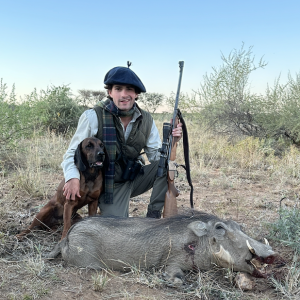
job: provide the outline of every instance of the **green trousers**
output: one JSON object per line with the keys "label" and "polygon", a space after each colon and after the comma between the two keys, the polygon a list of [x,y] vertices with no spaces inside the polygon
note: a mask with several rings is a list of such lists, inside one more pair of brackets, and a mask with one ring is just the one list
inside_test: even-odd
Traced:
{"label": "green trousers", "polygon": [[127,181],[123,183],[115,183],[114,185],[113,204],[104,204],[104,193],[100,194],[99,203],[98,205],[100,209],[101,215],[106,216],[117,216],[128,217],[129,213],[129,204],[130,198],[135,197],[144,193],[153,187],[153,189],[148,207],[148,211],[152,211],[157,210],[162,211],[164,205],[165,195],[167,191],[168,187],[165,168],[163,177],[157,177],[157,170],[159,161],[155,161],[150,164],[143,167],[144,174],[138,174],[133,181]]}

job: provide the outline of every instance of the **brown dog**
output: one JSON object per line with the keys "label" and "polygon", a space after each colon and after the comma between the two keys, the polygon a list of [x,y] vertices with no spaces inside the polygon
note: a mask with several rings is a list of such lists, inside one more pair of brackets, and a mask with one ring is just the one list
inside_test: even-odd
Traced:
{"label": "brown dog", "polygon": [[66,180],[62,180],[55,194],[51,199],[40,211],[35,217],[31,225],[24,231],[17,235],[17,238],[20,239],[31,231],[34,227],[39,226],[45,227],[49,229],[61,224],[63,220],[64,226],[61,240],[65,237],[71,225],[81,218],[76,212],[85,205],[88,205],[88,212],[89,216],[95,215],[97,211],[98,199],[103,189],[103,166],[108,164],[108,156],[103,144],[98,138],[86,138],[79,144],[74,157],[75,164],[80,172],[80,192],[81,198],[76,196],[74,200],[66,200],[66,198],[63,194],[63,188]]}

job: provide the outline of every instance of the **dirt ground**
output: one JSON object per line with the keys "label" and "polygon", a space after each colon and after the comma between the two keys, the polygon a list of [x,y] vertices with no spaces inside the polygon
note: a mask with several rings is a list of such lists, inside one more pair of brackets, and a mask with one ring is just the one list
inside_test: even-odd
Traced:
{"label": "dirt ground", "polygon": [[[15,235],[31,223],[34,216],[47,201],[41,197],[31,198],[18,191],[7,177],[3,177],[0,195],[1,214],[0,243],[0,299],[106,299],[282,299],[282,295],[276,290],[269,279],[253,279],[255,286],[252,291],[242,291],[235,286],[234,281],[236,273],[229,270],[213,268],[210,272],[186,273],[184,285],[180,287],[174,287],[164,280],[163,270],[133,270],[128,273],[121,273],[109,271],[98,272],[91,270],[66,266],[60,257],[54,260],[48,261],[43,260],[39,255],[50,251],[60,239],[61,228],[56,232],[49,232],[38,230],[27,236],[22,242],[18,242]],[[238,173],[234,170],[225,172],[219,169],[215,169],[206,172],[199,178],[193,179],[195,209],[214,214],[222,218],[235,220],[242,225],[247,234],[256,239],[261,240],[269,237],[265,224],[277,220],[280,201],[285,196],[284,204],[288,206],[294,205],[294,196],[299,193],[299,188],[291,184],[282,188],[275,179],[270,179],[268,172],[259,171],[250,173],[246,171]],[[150,195],[151,191],[132,200],[130,204],[130,216],[145,216]],[[184,209],[189,207],[189,187],[184,177],[185,173],[180,173],[175,182],[181,193],[178,199],[178,207]],[[290,264],[293,254],[291,250],[275,243],[270,240],[271,245],[288,263],[277,272],[284,274]],[[50,176],[45,174],[44,182],[49,186],[49,198],[53,194],[63,176],[58,173]],[[101,289],[101,275],[107,281]],[[87,209],[83,208],[80,212],[83,216],[87,215]]]}

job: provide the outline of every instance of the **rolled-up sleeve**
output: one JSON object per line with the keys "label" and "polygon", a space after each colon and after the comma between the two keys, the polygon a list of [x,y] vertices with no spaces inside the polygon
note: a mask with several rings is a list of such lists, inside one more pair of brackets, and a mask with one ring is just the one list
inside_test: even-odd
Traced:
{"label": "rolled-up sleeve", "polygon": [[153,119],[153,121],[149,137],[147,141],[146,147],[144,149],[145,152],[149,161],[155,161],[159,160],[160,156],[160,152],[157,150],[161,148],[161,141],[159,133],[154,121]]}
{"label": "rolled-up sleeve", "polygon": [[74,162],[74,155],[77,148],[80,143],[86,138],[96,136],[98,129],[98,120],[95,111],[91,109],[84,112],[79,119],[78,125],[75,133],[70,142],[68,149],[63,157],[63,162],[60,164],[63,169],[65,180],[66,182],[72,178],[76,178],[80,179],[79,171]]}

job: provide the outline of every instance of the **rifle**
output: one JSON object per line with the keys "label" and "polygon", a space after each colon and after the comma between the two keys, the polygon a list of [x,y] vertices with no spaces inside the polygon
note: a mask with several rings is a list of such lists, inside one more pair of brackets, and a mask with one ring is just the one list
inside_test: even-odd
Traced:
{"label": "rifle", "polygon": [[182,122],[183,135],[184,153],[186,166],[180,165],[186,169],[188,182],[191,188],[190,197],[190,204],[193,209],[193,187],[191,182],[189,162],[188,139],[187,133],[186,126],[179,109],[178,108],[182,75],[184,62],[180,60],[179,65],[180,70],[178,86],[176,95],[173,116],[172,123],[163,123],[163,139],[160,158],[157,175],[159,177],[163,176],[164,169],[167,163],[167,170],[168,189],[166,193],[165,200],[163,215],[164,218],[170,217],[178,213],[176,197],[179,195],[179,191],[177,189],[174,184],[175,175],[177,171],[177,165],[175,161],[176,158],[177,142],[176,138],[173,139],[172,133],[172,129],[177,127],[178,119]]}

